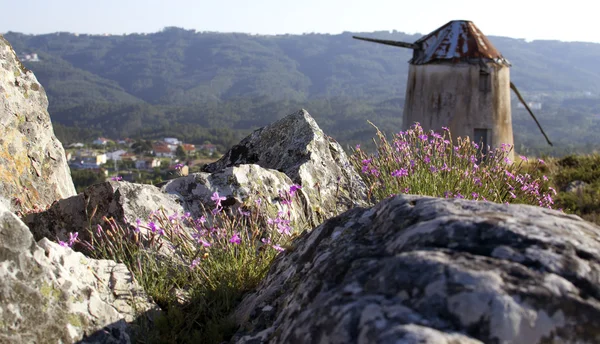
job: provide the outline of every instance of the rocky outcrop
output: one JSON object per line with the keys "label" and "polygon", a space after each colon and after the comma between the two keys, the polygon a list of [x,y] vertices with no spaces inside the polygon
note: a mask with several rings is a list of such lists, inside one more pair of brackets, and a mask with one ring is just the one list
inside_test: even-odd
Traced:
{"label": "rocky outcrop", "polygon": [[[160,190],[154,186],[117,182],[108,182],[90,187],[82,194],[57,202],[48,211],[28,215],[24,220],[38,240],[43,237],[67,239],[68,233],[76,231],[85,239],[89,225],[101,224],[103,216],[113,217],[122,225],[134,223],[137,218],[145,220],[150,213],[162,205],[169,214],[189,212],[196,218],[215,208],[212,197],[215,192],[227,199],[221,203],[228,207],[242,207],[252,200],[260,198],[273,206],[262,208],[269,211],[262,215],[274,218],[279,210],[283,210],[281,204],[282,196],[294,185],[303,186],[296,193],[290,217],[305,228],[312,228],[325,219],[357,205],[366,205],[366,186],[351,166],[341,147],[332,139],[326,136],[307,112],[303,110],[255,132],[229,151],[222,159],[206,167],[205,171],[167,181]],[[90,221],[92,212],[96,215]]]}
{"label": "rocky outcrop", "polygon": [[[226,199],[221,202],[222,206],[234,208],[248,206],[254,201],[259,199],[273,206],[271,207],[263,206],[265,217],[276,218],[278,211],[285,210],[281,202],[282,198],[294,184],[290,178],[283,173],[275,170],[263,168],[257,165],[246,164],[233,167],[228,167],[223,170],[212,173],[195,173],[188,176],[171,180],[162,187],[163,192],[176,195],[184,201],[184,206],[195,217],[199,217],[214,209],[214,202],[211,198],[215,192]],[[307,211],[310,207],[309,200],[300,188],[295,194],[293,200],[299,200],[291,210],[291,219],[303,223],[312,224],[317,221],[315,211]]]}
{"label": "rocky outcrop", "polygon": [[355,206],[366,204],[367,191],[366,186],[349,162],[345,153],[342,148],[335,140],[324,134],[315,121],[306,110],[301,110],[270,125],[255,131],[230,150],[217,162],[205,166],[204,172],[213,173],[222,171],[229,167],[238,166],[246,164],[254,164],[266,169],[275,170],[281,172],[290,178],[293,183],[302,186],[304,194],[308,199],[313,211],[318,210],[324,218],[329,218]]}
{"label": "rocky outcrop", "polygon": [[28,228],[11,212],[0,203],[0,343],[73,343],[79,341],[83,343],[130,343],[131,333],[129,324],[141,314],[150,315],[150,311],[157,308],[133,279],[132,275],[124,265],[107,260],[95,260],[45,239],[36,244]]}
{"label": "rocky outcrop", "polygon": [[88,229],[95,228],[97,224],[104,225],[103,216],[114,218],[119,225],[126,226],[135,224],[138,218],[143,221],[147,220],[151,212],[163,208],[168,215],[175,213],[183,214],[184,209],[179,198],[175,195],[163,193],[156,187],[151,185],[137,184],[120,181],[108,181],[87,188],[83,193],[59,201],[53,205],[46,211],[27,215],[23,220],[28,225],[37,241],[45,237],[54,240],[59,239],[64,241],[68,239],[71,232],[78,232],[82,239],[89,238]]}
{"label": "rocky outcrop", "polygon": [[277,258],[269,273],[256,290],[245,298],[236,312],[236,319],[242,327],[234,339],[236,343],[426,343],[600,343],[600,228],[577,217],[538,207],[412,196],[398,196],[385,200],[370,209],[357,208],[328,221],[297,239],[291,249]]}
{"label": "rocky outcrop", "polygon": [[0,139],[0,195],[8,199],[11,211],[27,210],[37,208],[44,209],[56,200],[68,197],[76,194],[62,145],[55,136],[47,109],[48,101],[44,90],[31,71],[23,67],[9,43],[0,35],[0,125],[2,132]]}

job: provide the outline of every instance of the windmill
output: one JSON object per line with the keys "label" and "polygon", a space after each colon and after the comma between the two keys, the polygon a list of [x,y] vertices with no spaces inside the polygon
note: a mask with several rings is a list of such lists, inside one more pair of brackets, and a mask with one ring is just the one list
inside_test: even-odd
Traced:
{"label": "windmill", "polygon": [[410,63],[403,116],[403,125],[405,130],[415,122],[419,122],[424,130],[439,130],[443,127],[448,127],[455,137],[467,136],[476,142],[482,142],[484,146],[499,147],[502,143],[513,145],[510,91],[512,89],[534,120],[549,145],[553,146],[540,124],[514,84],[510,80],[509,68],[511,65],[471,21],[456,20],[448,23],[413,43],[352,36],[356,39],[397,47],[412,49],[413,55]]}

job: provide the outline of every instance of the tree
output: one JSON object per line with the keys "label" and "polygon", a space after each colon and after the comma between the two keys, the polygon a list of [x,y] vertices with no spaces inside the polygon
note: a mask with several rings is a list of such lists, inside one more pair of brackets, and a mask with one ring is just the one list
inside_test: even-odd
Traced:
{"label": "tree", "polygon": [[136,154],[141,155],[149,155],[152,150],[152,145],[150,141],[148,140],[141,140],[141,139],[137,141],[132,145],[132,148]]}
{"label": "tree", "polygon": [[178,145],[175,152],[177,158],[182,159],[186,159],[187,155],[185,151],[181,145]]}

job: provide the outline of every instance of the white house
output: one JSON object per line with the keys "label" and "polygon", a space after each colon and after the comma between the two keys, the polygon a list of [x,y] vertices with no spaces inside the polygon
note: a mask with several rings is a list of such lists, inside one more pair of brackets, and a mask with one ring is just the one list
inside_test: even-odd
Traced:
{"label": "white house", "polygon": [[100,145],[106,145],[110,140],[106,138],[100,137],[93,141],[93,144]]}
{"label": "white house", "polygon": [[156,167],[160,167],[160,160],[158,159],[153,158],[151,159],[147,159],[137,160],[135,163],[136,169],[152,169]]}
{"label": "white house", "polygon": [[121,156],[127,152],[124,150],[117,150],[117,151],[106,153],[106,155],[107,159],[112,160],[120,161],[121,160]]}
{"label": "white house", "polygon": [[164,138],[163,141],[171,145],[175,145],[176,146],[181,144],[181,142],[176,138]]}

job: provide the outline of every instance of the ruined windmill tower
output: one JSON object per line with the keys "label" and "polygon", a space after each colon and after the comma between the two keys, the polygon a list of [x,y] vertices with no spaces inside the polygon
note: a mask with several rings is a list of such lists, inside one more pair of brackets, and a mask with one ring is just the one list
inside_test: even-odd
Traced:
{"label": "ruined windmill tower", "polygon": [[440,131],[443,127],[448,127],[454,137],[469,137],[476,142],[482,142],[484,149],[489,145],[494,149],[504,143],[513,145],[510,89],[513,88],[522,102],[521,96],[511,83],[509,71],[510,64],[475,25],[471,21],[456,20],[448,23],[413,43],[400,42],[358,37],[353,38],[377,43],[413,49],[413,56],[410,62],[403,116],[403,126],[405,130],[417,121],[426,130]]}

